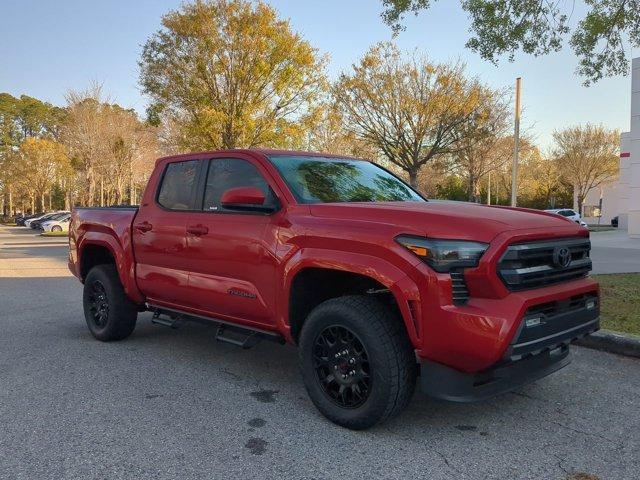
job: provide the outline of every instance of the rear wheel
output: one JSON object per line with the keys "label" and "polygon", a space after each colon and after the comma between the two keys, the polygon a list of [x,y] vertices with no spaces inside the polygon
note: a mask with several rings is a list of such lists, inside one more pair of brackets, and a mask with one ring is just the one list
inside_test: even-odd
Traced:
{"label": "rear wheel", "polygon": [[132,333],[135,327],[137,318],[137,308],[126,295],[119,278],[115,265],[109,264],[107,265],[99,265],[91,269],[87,275],[84,283],[83,302],[85,318],[89,329],[95,338],[102,341],[112,341],[124,339]]}
{"label": "rear wheel", "polygon": [[53,225],[55,226],[52,226],[51,231],[56,232],[60,232],[62,231],[62,227],[57,225]]}
{"label": "rear wheel", "polygon": [[336,424],[353,429],[365,429],[398,414],[408,405],[415,387],[417,368],[414,352],[401,320],[382,303],[373,298],[362,296],[346,296],[325,301],[314,309],[305,322],[300,335],[299,352],[304,382],[311,399],[321,413]]}

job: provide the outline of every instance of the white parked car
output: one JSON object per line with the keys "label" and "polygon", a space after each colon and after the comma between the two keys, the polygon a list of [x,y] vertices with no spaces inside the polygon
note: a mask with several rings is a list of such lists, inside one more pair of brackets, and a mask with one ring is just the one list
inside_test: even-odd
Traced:
{"label": "white parked car", "polygon": [[57,212],[48,212],[50,213],[45,213],[39,216],[31,218],[25,221],[24,226],[26,227],[30,227],[32,222],[41,220],[46,219],[55,214]]}
{"label": "white parked car", "polygon": [[572,209],[547,209],[546,212],[554,213],[567,218],[579,224],[584,227],[587,227],[587,225],[581,218],[580,214]]}
{"label": "white parked car", "polygon": [[65,215],[55,219],[49,220],[44,222],[40,225],[40,229],[44,232],[59,232],[68,231],[70,222],[71,214],[65,214]]}

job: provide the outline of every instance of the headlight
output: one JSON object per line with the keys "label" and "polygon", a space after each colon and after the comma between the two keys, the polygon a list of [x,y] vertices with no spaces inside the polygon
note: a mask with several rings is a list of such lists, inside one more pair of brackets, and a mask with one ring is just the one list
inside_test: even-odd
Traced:
{"label": "headlight", "polygon": [[396,241],[412,252],[424,261],[432,268],[438,272],[448,272],[452,269],[457,268],[463,268],[476,267],[482,255],[489,246],[485,243],[455,240],[432,239],[428,238],[402,235],[396,237]]}

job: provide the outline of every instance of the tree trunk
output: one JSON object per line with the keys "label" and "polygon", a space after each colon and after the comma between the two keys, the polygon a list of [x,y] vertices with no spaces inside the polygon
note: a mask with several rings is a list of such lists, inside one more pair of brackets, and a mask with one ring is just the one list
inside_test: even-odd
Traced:
{"label": "tree trunk", "polygon": [[476,202],[476,184],[477,182],[475,178],[472,174],[469,175],[468,190],[468,200],[471,202]]}
{"label": "tree trunk", "polygon": [[584,204],[585,197],[578,195],[577,204],[577,213],[581,216],[582,216],[583,202]]}
{"label": "tree trunk", "polygon": [[12,212],[13,212],[13,202],[12,191],[13,190],[9,189],[9,211]]}
{"label": "tree trunk", "polygon": [[409,177],[409,182],[411,186],[415,189],[419,188],[418,187],[418,170],[416,169],[410,169],[409,171],[408,169]]}
{"label": "tree trunk", "polygon": [[129,194],[130,192],[129,203],[130,205],[134,205],[136,200],[135,197],[135,189],[134,184],[132,164],[130,162],[129,183]]}
{"label": "tree trunk", "polygon": [[95,188],[96,184],[95,179],[92,168],[87,168],[87,178],[89,186],[86,199],[85,206],[94,206],[95,197]]}

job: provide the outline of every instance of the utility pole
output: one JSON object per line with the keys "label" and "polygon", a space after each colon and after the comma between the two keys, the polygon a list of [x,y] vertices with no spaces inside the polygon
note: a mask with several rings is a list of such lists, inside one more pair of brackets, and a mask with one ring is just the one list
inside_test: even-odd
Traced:
{"label": "utility pole", "polygon": [[513,156],[512,177],[511,200],[511,206],[514,207],[517,205],[517,180],[518,166],[519,144],[520,117],[521,103],[521,77],[516,78],[515,120],[514,125],[514,147]]}
{"label": "utility pole", "polygon": [[489,171],[488,173],[488,177],[487,196],[487,205],[491,205],[491,171]]}

